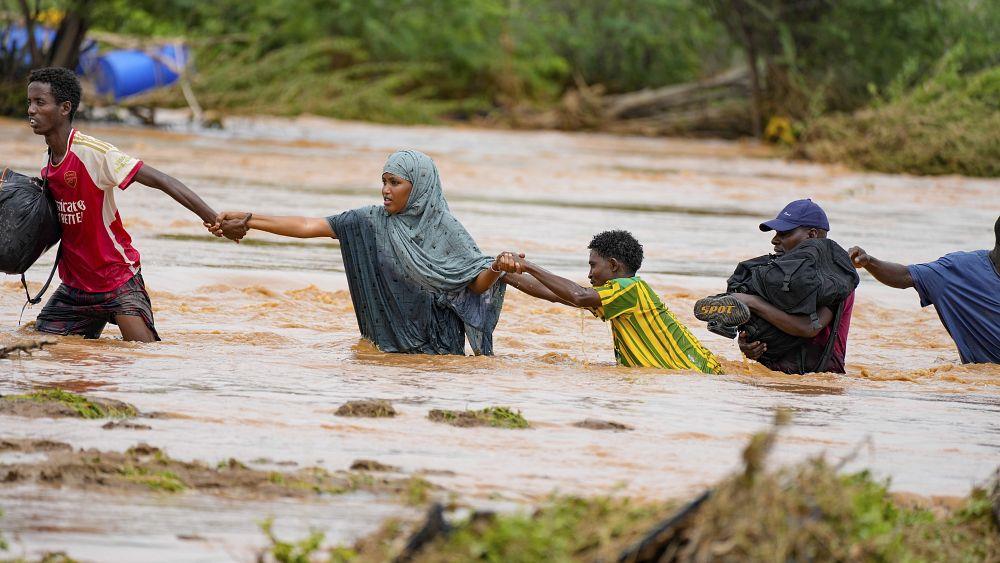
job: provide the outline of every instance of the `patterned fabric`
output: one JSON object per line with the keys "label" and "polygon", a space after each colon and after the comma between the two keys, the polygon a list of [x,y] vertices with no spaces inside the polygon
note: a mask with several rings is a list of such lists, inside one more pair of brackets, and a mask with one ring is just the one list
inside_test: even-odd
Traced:
{"label": "patterned fabric", "polygon": [[326,218],[340,242],[348,281],[361,333],[384,352],[443,354],[463,354],[466,336],[475,355],[492,355],[492,334],[500,315],[506,285],[498,282],[481,295],[474,294],[467,287],[493,260],[482,253],[462,224],[452,215],[444,197],[438,171],[430,157],[417,151],[405,150],[391,154],[382,170],[408,180],[412,185],[405,209],[390,215],[383,206],[368,206]]}
{"label": "patterned fabric", "polygon": [[501,313],[506,285],[499,281],[480,296],[465,288],[450,292],[435,291],[416,281],[404,270],[396,253],[385,235],[384,222],[389,218],[381,206],[372,206],[349,211],[326,218],[340,242],[344,266],[360,332],[383,352],[438,354],[464,354],[466,337],[475,355],[492,355],[492,334]]}
{"label": "patterned fabric", "polygon": [[637,277],[612,279],[604,285],[594,288],[602,299],[602,306],[593,311],[596,316],[611,323],[616,358],[619,364],[629,367],[656,367],[670,369],[694,370],[709,374],[722,374],[722,369],[718,361],[663,304],[646,282]]}
{"label": "patterned fabric", "polygon": [[136,274],[124,284],[109,292],[97,293],[87,292],[62,284],[50,298],[37,318],[36,331],[61,335],[80,335],[92,339],[99,338],[107,323],[116,324],[116,315],[137,316],[142,318],[159,341],[160,339],[155,330],[151,303],[140,273]]}
{"label": "patterned fabric", "polygon": [[135,175],[142,166],[142,162],[123,153],[113,146],[73,129],[69,135],[67,152],[57,166],[48,161],[41,172],[55,201],[62,228],[61,256],[59,271],[62,282],[70,287],[92,293],[105,293],[117,288],[135,276],[140,270],[140,257],[124,227],[115,202],[115,187],[124,190],[133,182]]}
{"label": "patterned fabric", "polygon": [[405,209],[390,216],[383,208],[379,208],[384,218],[373,223],[384,246],[392,249],[398,262],[399,271],[410,279],[432,291],[452,292],[463,289],[492,263],[492,258],[483,254],[462,224],[452,215],[445,199],[437,168],[429,156],[418,151],[404,150],[391,154],[382,170],[411,181],[412,187]]}

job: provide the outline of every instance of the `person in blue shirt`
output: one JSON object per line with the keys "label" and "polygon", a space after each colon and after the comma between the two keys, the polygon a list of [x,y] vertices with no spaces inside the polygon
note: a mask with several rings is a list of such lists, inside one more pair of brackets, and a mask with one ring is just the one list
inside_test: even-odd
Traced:
{"label": "person in blue shirt", "polygon": [[941,321],[955,342],[963,363],[1000,363],[1000,216],[995,226],[996,243],[994,249],[950,253],[933,262],[906,266],[877,259],[859,247],[853,247],[848,251],[856,268],[864,268],[883,284],[900,289],[915,287],[922,306],[934,305]]}

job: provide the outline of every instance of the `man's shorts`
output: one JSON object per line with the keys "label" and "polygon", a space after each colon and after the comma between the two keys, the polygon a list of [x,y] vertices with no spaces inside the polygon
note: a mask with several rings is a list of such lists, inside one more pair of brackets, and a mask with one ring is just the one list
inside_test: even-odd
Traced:
{"label": "man's shorts", "polygon": [[136,275],[121,286],[109,292],[99,293],[90,293],[61,284],[43,308],[36,321],[36,331],[61,335],[80,335],[92,339],[99,338],[107,323],[117,324],[116,316],[120,315],[141,317],[159,342],[160,339],[155,329],[151,302],[140,273]]}

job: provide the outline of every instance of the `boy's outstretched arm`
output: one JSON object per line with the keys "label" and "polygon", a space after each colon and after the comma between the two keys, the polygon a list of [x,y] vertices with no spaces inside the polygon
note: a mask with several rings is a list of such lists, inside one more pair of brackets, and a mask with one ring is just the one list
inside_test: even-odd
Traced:
{"label": "boy's outstretched arm", "polygon": [[201,218],[204,223],[211,224],[216,221],[216,212],[194,192],[180,181],[144,163],[135,175],[135,181],[139,183],[162,191]]}
{"label": "boy's outstretched arm", "polygon": [[213,218],[212,222],[216,223],[218,227],[210,228],[215,236],[223,236],[240,235],[240,229],[255,229],[280,235],[297,238],[338,238],[326,218],[319,218],[295,216],[272,216],[253,214],[242,212],[225,211]]}
{"label": "boy's outstretched arm", "polygon": [[517,257],[517,270],[530,275],[558,298],[560,302],[579,308],[596,308],[602,305],[601,297],[593,288],[581,286],[570,280],[556,275],[529,261],[519,257]]}
{"label": "boy's outstretched arm", "polygon": [[510,272],[504,277],[504,281],[509,285],[533,297],[554,302],[572,306],[573,304],[560,298],[554,293],[535,279],[525,274],[519,274]]}

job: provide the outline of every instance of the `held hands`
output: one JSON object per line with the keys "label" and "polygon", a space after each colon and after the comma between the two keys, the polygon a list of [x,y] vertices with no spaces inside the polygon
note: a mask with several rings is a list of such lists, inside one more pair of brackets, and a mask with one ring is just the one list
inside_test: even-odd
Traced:
{"label": "held hands", "polygon": [[855,245],[848,250],[849,255],[855,268],[866,268],[870,263],[872,259],[865,250]]}
{"label": "held hands", "polygon": [[249,221],[252,217],[252,213],[227,211],[219,213],[214,224],[204,223],[205,227],[213,234],[218,237],[225,237],[238,243],[246,235],[249,230]]}
{"label": "held hands", "polygon": [[524,270],[525,254],[506,251],[499,254],[496,258],[491,268],[495,271],[510,273],[516,273],[521,274]]}

